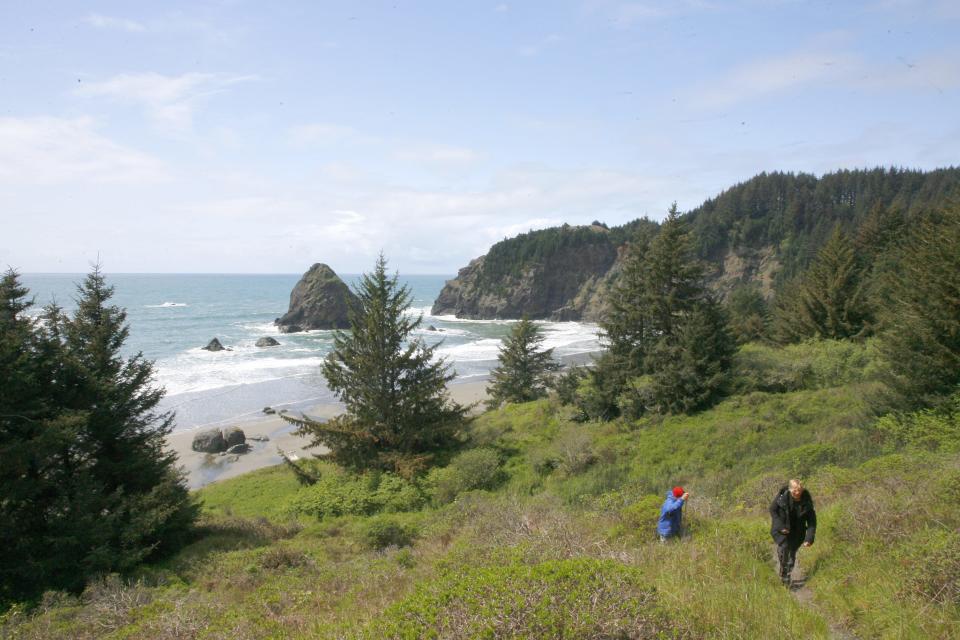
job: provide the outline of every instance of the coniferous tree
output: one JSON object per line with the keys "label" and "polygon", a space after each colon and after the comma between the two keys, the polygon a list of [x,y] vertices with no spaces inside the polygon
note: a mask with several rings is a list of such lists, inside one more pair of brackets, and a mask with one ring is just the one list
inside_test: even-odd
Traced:
{"label": "coniferous tree", "polygon": [[89,537],[93,548],[85,560],[88,572],[128,570],[154,553],[177,547],[184,541],[197,514],[197,509],[176,466],[176,454],[165,448],[165,438],[172,430],[174,415],[170,412],[157,412],[157,406],[165,391],[153,383],[153,364],[140,353],[125,358],[120,352],[129,335],[125,310],[109,303],[114,293],[97,265],[78,287],[77,310],[69,317],[52,315],[49,323],[62,334],[66,365],[60,376],[73,384],[61,386],[59,402],[63,408],[84,414],[78,463],[84,465],[100,501],[98,525]]}
{"label": "coniferous tree", "polygon": [[769,334],[770,314],[768,305],[758,286],[754,284],[745,284],[736,287],[731,292],[726,302],[726,306],[729,316],[730,332],[738,344],[743,344],[753,341],[766,340]]}
{"label": "coniferous tree", "polygon": [[329,459],[349,467],[389,469],[410,477],[426,467],[436,450],[450,446],[467,410],[449,399],[446,384],[455,377],[446,361],[433,361],[434,349],[410,335],[421,325],[422,317],[413,318],[406,313],[411,299],[409,288],[399,285],[397,277],[387,277],[385,259],[381,254],[372,273],[364,275],[357,290],[358,306],[350,311],[350,332],[335,333],[333,350],[326,359],[322,369],[328,385],[346,406],[345,414],[324,423],[309,419],[284,418],[299,427],[299,433],[311,437],[314,444],[322,444],[330,448]]}
{"label": "coniferous tree", "polygon": [[491,409],[507,402],[514,403],[527,402],[545,396],[551,373],[560,367],[552,358],[552,349],[541,350],[540,346],[544,339],[537,326],[525,317],[511,327],[510,335],[504,336],[498,357],[499,364],[491,373],[492,383],[488,390],[490,397],[488,405]]}
{"label": "coniferous tree", "polygon": [[778,333],[789,340],[810,338],[833,339],[857,339],[866,337],[871,333],[873,324],[872,314],[868,306],[862,266],[858,260],[851,242],[839,227],[836,227],[810,267],[802,276],[797,285],[786,288],[777,305]]}
{"label": "coniferous tree", "polygon": [[892,384],[909,404],[933,404],[940,396],[956,391],[960,382],[960,203],[954,201],[943,210],[922,216],[916,223],[899,255],[899,268],[890,273],[891,302],[883,311],[884,319],[880,342],[881,350],[892,374]]}
{"label": "coniferous tree", "polygon": [[703,267],[694,254],[689,228],[673,205],[657,236],[638,245],[625,266],[622,280],[613,290],[610,315],[601,326],[609,346],[608,352],[597,362],[590,378],[594,383],[587,398],[592,404],[616,394],[616,409],[633,417],[647,411],[668,412],[687,411],[704,406],[717,395],[726,376],[733,348],[724,314],[706,288]]}
{"label": "coniferous tree", "polygon": [[0,427],[0,475],[5,492],[0,502],[0,543],[18,558],[16,563],[3,563],[0,573],[0,596],[30,597],[45,589],[80,590],[91,574],[128,570],[153,553],[180,543],[197,513],[171,455],[162,448],[173,417],[152,411],[163,392],[151,387],[151,365],[138,356],[124,360],[118,352],[127,336],[123,310],[106,304],[112,293],[97,268],[79,289],[78,309],[71,319],[54,304],[46,308],[38,323],[25,318],[25,292],[11,271],[0,284]]}

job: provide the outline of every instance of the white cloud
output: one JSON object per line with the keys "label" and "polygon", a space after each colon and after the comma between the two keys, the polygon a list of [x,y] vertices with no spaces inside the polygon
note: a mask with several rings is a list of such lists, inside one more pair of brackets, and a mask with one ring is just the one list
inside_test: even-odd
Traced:
{"label": "white cloud", "polygon": [[142,24],[132,20],[121,18],[107,16],[99,14],[91,14],[84,18],[85,22],[97,28],[104,29],[112,29],[130,32],[142,32],[146,31],[146,27]]}
{"label": "white cloud", "polygon": [[48,117],[0,118],[0,183],[44,185],[71,182],[116,183],[142,183],[164,181],[167,177],[164,165],[152,156],[120,145],[99,134],[90,118],[65,119]]}
{"label": "white cloud", "polygon": [[195,110],[201,101],[239,83],[255,80],[256,76],[241,76],[190,72],[175,77],[152,72],[134,74],[121,74],[104,81],[87,83],[77,91],[78,95],[89,97],[104,97],[143,107],[148,116],[158,124],[176,131],[190,129]]}
{"label": "white cloud", "polygon": [[722,5],[704,0],[652,0],[644,2],[636,1],[608,0],[587,0],[583,6],[587,13],[602,16],[617,28],[628,28],[637,23],[658,20],[678,15],[702,11],[712,11],[720,9]]}

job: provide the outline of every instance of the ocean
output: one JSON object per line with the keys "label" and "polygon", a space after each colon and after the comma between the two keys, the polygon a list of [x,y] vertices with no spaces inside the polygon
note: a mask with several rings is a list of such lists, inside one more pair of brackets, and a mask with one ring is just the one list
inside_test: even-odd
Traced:
{"label": "ocean", "polygon": [[[314,405],[338,402],[320,374],[320,365],[332,347],[332,330],[281,335],[272,322],[288,310],[289,294],[301,275],[177,274],[107,274],[107,283],[115,287],[113,303],[126,309],[131,332],[125,347],[126,356],[140,352],[155,363],[156,383],[167,389],[161,408],[176,411],[176,430],[235,423],[260,417],[265,406],[303,411]],[[417,275],[400,277],[413,296],[410,313],[423,315],[423,323],[415,335],[432,345],[440,343],[435,354],[446,359],[457,375],[454,383],[484,379],[495,366],[501,338],[508,333],[513,321],[477,321],[430,315],[430,307],[449,276]],[[554,357],[563,362],[581,362],[600,349],[596,325],[576,322],[540,322],[545,347],[554,349]],[[21,280],[35,298],[34,313],[52,300],[71,311],[82,274],[23,274]],[[209,352],[201,349],[215,336],[231,351]],[[257,348],[256,339],[269,335],[281,342],[279,347]],[[342,275],[346,283],[354,285],[359,275]]]}

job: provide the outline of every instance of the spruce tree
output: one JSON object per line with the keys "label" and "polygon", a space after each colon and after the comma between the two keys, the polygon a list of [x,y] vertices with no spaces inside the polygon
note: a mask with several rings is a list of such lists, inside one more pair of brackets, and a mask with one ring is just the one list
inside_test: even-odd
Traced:
{"label": "spruce tree", "polygon": [[648,411],[673,413],[700,408],[715,399],[725,379],[734,346],[728,332],[726,318],[705,285],[703,265],[695,257],[689,227],[673,205],[656,236],[637,245],[626,262],[621,282],[614,288],[610,314],[601,327],[609,346],[608,352],[598,360],[591,376],[592,385],[581,407],[586,414],[614,409],[597,406],[606,402],[616,403],[616,409],[634,417]]}
{"label": "spruce tree", "polygon": [[357,289],[358,303],[349,314],[350,332],[335,332],[333,350],[326,358],[322,371],[329,387],[346,406],[345,414],[326,422],[282,416],[299,427],[298,433],[309,436],[314,444],[323,444],[331,450],[327,457],[340,464],[355,469],[387,469],[409,477],[424,469],[437,450],[450,446],[467,410],[450,399],[445,385],[455,377],[445,360],[434,360],[435,349],[411,335],[421,324],[422,316],[414,318],[407,313],[411,299],[409,288],[399,285],[397,276],[387,277],[385,257],[381,254],[372,273],[363,276]]}
{"label": "spruce tree", "polygon": [[780,326],[780,334],[791,339],[817,338],[824,339],[859,339],[870,335],[873,325],[872,313],[868,306],[862,265],[856,256],[853,245],[846,235],[839,227],[835,227],[833,232],[807,271],[803,274],[798,286],[786,290],[786,296],[779,301],[777,322]]}
{"label": "spruce tree", "polygon": [[891,296],[890,303],[883,311],[883,331],[880,337],[881,350],[892,374],[892,384],[909,404],[933,404],[943,395],[956,391],[960,382],[960,202],[954,201],[943,210],[926,214],[916,222],[899,256],[899,268],[889,274]]}
{"label": "spruce tree", "polygon": [[731,334],[738,344],[767,339],[769,334],[770,316],[769,307],[758,286],[754,284],[742,284],[732,290],[726,302]]}
{"label": "spruce tree", "polygon": [[126,358],[120,352],[129,335],[125,310],[109,303],[114,293],[97,265],[77,288],[76,311],[68,318],[52,310],[48,324],[62,336],[64,353],[57,393],[61,409],[84,417],[73,463],[82,468],[87,480],[82,490],[96,492],[97,523],[85,535],[88,547],[79,564],[87,574],[128,570],[153,554],[177,547],[187,537],[197,511],[176,465],[176,454],[165,448],[165,439],[172,429],[174,414],[156,411],[164,390],[153,384],[153,365],[139,353]]}
{"label": "spruce tree", "polygon": [[488,406],[493,409],[504,403],[516,403],[527,402],[545,396],[551,373],[560,367],[552,358],[552,349],[541,350],[540,346],[544,339],[536,324],[525,317],[511,327],[511,333],[503,338],[498,357],[499,364],[491,373],[492,383],[488,389],[490,396]]}

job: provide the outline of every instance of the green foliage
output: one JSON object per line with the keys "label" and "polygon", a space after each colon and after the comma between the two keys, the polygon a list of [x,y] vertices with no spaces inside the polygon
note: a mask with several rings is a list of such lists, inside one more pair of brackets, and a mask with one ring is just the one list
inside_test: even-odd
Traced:
{"label": "green foliage", "polygon": [[384,515],[379,515],[365,520],[361,525],[360,536],[364,544],[368,548],[378,550],[393,546],[398,547],[403,547],[411,545],[417,534],[416,528],[400,520],[394,516]]}
{"label": "green foliage", "polygon": [[119,353],[129,334],[125,311],[108,303],[114,294],[97,266],[78,287],[77,310],[69,318],[53,305],[46,309],[39,324],[24,318],[26,293],[11,270],[0,283],[0,388],[0,466],[4,487],[0,510],[0,541],[19,561],[0,568],[0,598],[35,596],[46,587],[79,591],[92,574],[129,571],[147,558],[179,547],[190,536],[196,509],[175,465],[175,454],[165,448],[165,438],[172,428],[173,414],[155,412],[164,391],[153,386],[153,365],[139,354],[126,359]]}
{"label": "green foliage", "polygon": [[425,483],[434,501],[439,504],[445,504],[451,502],[460,494],[467,491],[493,489],[502,479],[500,456],[495,450],[486,448],[479,448],[466,451],[453,458],[448,466],[434,469],[427,475]]}
{"label": "green foliage", "polygon": [[891,382],[909,404],[932,404],[941,396],[951,393],[960,385],[960,247],[960,202],[954,201],[943,210],[923,216],[915,225],[898,257],[898,267],[890,273],[891,303],[883,309],[881,348],[892,374]]}
{"label": "green foliage", "polygon": [[689,230],[674,206],[653,240],[641,237],[633,244],[622,275],[610,296],[610,313],[601,326],[609,347],[609,355],[597,362],[592,396],[586,396],[580,406],[587,416],[626,409],[628,418],[650,411],[657,413],[680,413],[707,406],[718,397],[725,382],[733,347],[723,311],[707,291],[704,280],[704,267],[694,257]]}
{"label": "green foliage", "polygon": [[350,333],[335,332],[333,349],[324,362],[323,373],[329,386],[346,406],[346,413],[326,422],[282,416],[299,427],[299,433],[310,437],[315,444],[323,444],[330,449],[329,458],[340,464],[356,469],[388,469],[410,477],[423,470],[437,450],[451,446],[455,433],[461,427],[466,409],[449,399],[445,385],[455,377],[444,359],[432,361],[435,349],[410,336],[423,320],[406,315],[411,299],[409,289],[386,275],[386,260],[381,254],[372,273],[363,275],[357,293],[359,304],[350,312]]}
{"label": "green foliage", "polygon": [[781,340],[788,342],[812,338],[827,339],[857,339],[869,336],[873,328],[873,311],[869,308],[866,294],[864,270],[854,251],[853,244],[841,229],[837,227],[808,270],[804,272],[798,284],[786,289],[777,299],[776,313],[777,319],[777,333]]}
{"label": "green foliage", "polygon": [[416,510],[424,504],[424,495],[414,484],[393,474],[376,472],[368,472],[362,475],[331,471],[322,474],[315,484],[302,488],[290,498],[286,508],[292,513],[309,515],[319,518],[335,517],[347,515],[368,515],[380,512],[395,512]]}
{"label": "green foliage", "polygon": [[732,385],[737,392],[744,394],[756,391],[779,393],[793,391],[841,386],[873,380],[879,378],[878,358],[874,344],[869,341],[862,343],[826,340],[810,340],[805,342],[778,347],[754,343],[743,345],[733,357]]}
{"label": "green foliage", "polygon": [[491,373],[491,383],[488,388],[489,399],[488,408],[495,408],[506,401],[516,403],[530,401],[545,396],[551,373],[560,367],[552,358],[552,349],[541,350],[540,346],[544,339],[537,326],[525,317],[511,327],[511,332],[503,338],[498,357],[498,365]]}
{"label": "green foliage", "polygon": [[469,638],[482,637],[515,638],[547,637],[582,638],[612,637],[657,638],[678,632],[681,627],[679,621],[669,621],[659,605],[655,592],[638,570],[614,562],[581,558],[546,562],[530,566],[516,564],[475,568],[446,574],[419,589],[411,596],[390,608],[364,632],[367,638]]}
{"label": "green foliage", "polygon": [[923,451],[960,452],[960,392],[953,395],[949,400],[939,407],[906,414],[888,414],[880,418],[876,425],[877,431],[882,435],[889,450],[911,449]]}
{"label": "green foliage", "polygon": [[250,517],[265,517],[275,521],[285,520],[289,518],[287,503],[301,490],[301,484],[289,472],[284,465],[276,465],[240,475],[228,482],[216,482],[205,486],[195,494],[205,513],[227,516]]}
{"label": "green foliage", "polygon": [[732,337],[739,344],[763,340],[769,336],[771,316],[769,307],[757,283],[742,284],[734,288],[726,300],[726,309],[730,319],[729,326]]}

